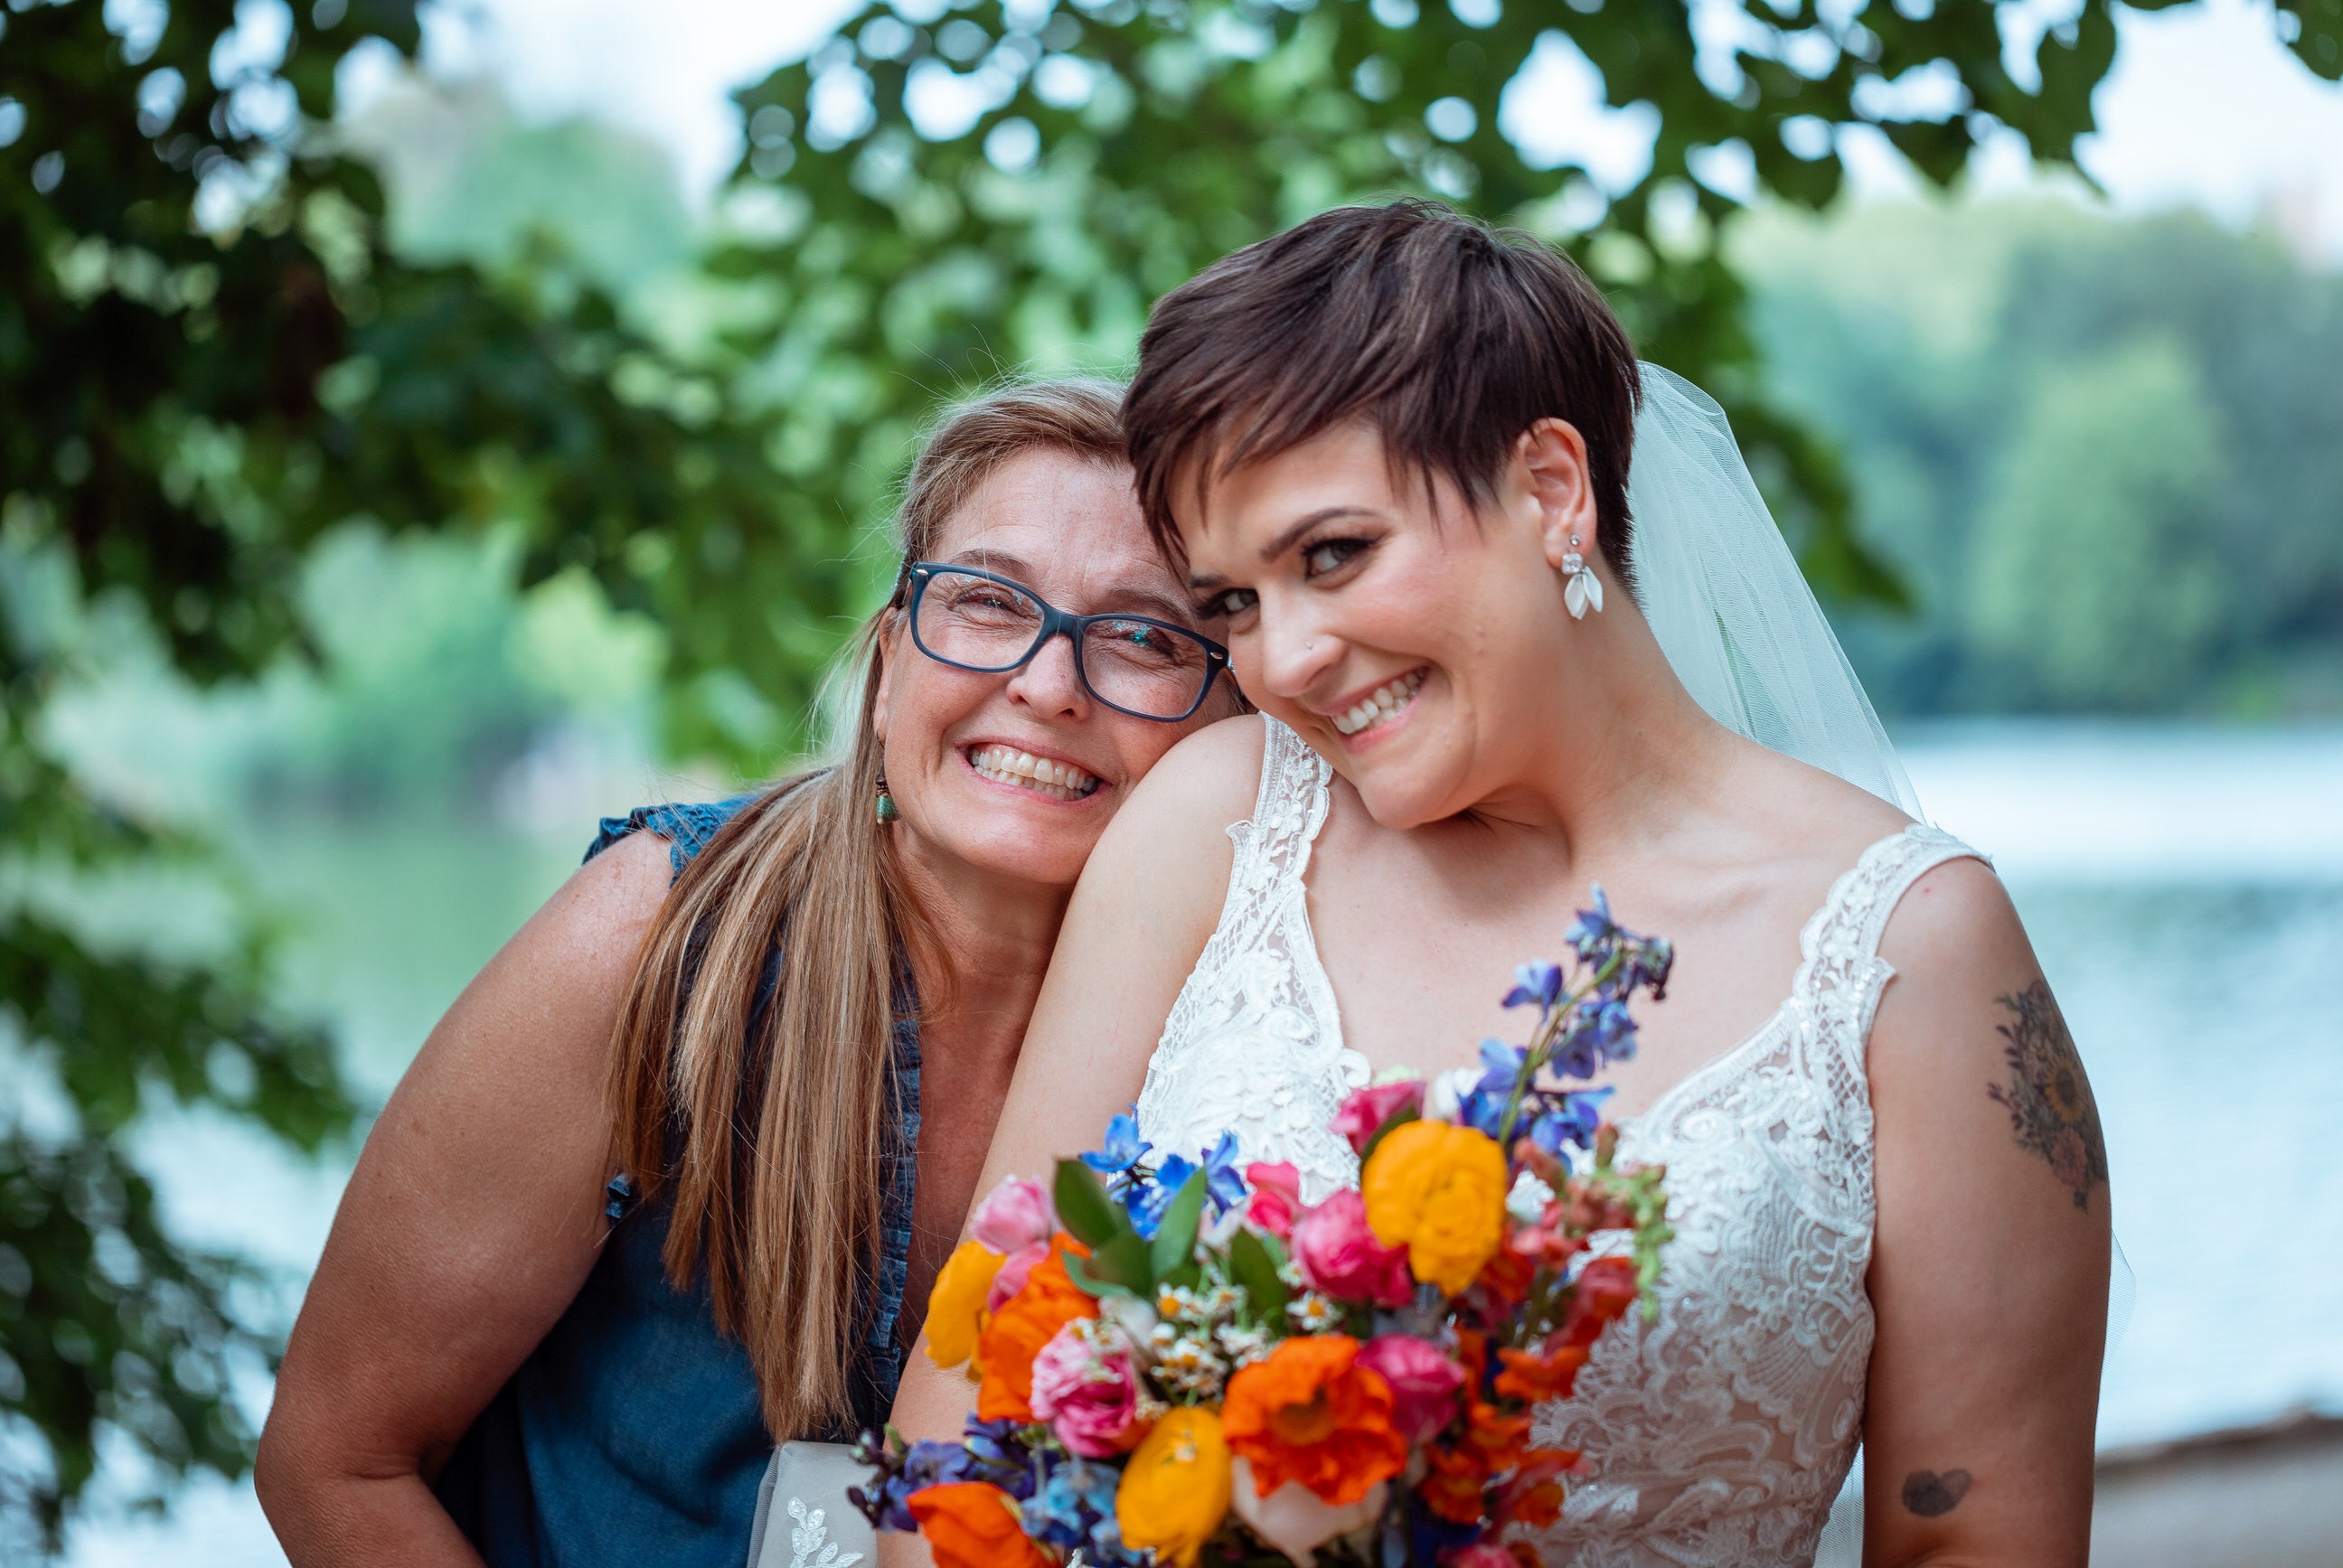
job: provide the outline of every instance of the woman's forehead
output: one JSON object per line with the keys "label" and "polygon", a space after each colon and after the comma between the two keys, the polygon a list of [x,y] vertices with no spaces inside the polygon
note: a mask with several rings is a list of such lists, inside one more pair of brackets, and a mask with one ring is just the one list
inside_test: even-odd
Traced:
{"label": "woman's forehead", "polygon": [[1188,616],[1187,599],[1143,527],[1127,469],[1068,457],[1063,466],[1087,467],[1089,474],[999,475],[1011,482],[998,486],[989,483],[949,521],[931,558],[946,563],[975,568],[1024,582],[1063,608],[1083,612],[1106,607]]}

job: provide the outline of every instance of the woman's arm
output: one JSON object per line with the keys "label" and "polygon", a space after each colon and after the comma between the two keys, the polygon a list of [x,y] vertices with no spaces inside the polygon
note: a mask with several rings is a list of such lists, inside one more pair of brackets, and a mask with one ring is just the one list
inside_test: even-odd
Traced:
{"label": "woman's arm", "polygon": [[2100,1126],[2081,1063],[2005,890],[1982,864],[1964,859],[1936,869],[1915,884],[1892,920],[1881,952],[1898,970],[1880,1006],[1869,1050],[1876,1131],[1877,1225],[1868,1285],[1877,1319],[1865,1427],[1865,1563],[1879,1568],[1994,1563],[1999,1568],[2081,1568],[2087,1562],[2097,1402],[2105,1332],[2110,1249],[2110,1200]]}
{"label": "woman's arm", "polygon": [[[1218,921],[1233,857],[1226,828],[1250,814],[1257,790],[1262,750],[1262,720],[1249,715],[1223,721],[1181,742],[1145,778],[1103,834],[1073,895],[976,1191],[980,1201],[1001,1180],[1016,1173],[1046,1178],[1057,1161],[1096,1144],[1109,1120],[1134,1101],[1171,1007]],[[974,1404],[974,1390],[960,1371],[941,1372],[928,1358],[924,1335],[908,1362],[894,1409],[894,1423],[910,1438],[952,1439]]]}
{"label": "woman's arm", "polygon": [[646,832],[621,842],[577,872],[470,983],[431,1034],[368,1135],[290,1339],[255,1470],[257,1493],[293,1564],[478,1564],[479,1559],[433,1496],[429,1483],[470,1423],[566,1310],[592,1268],[608,1227],[599,1209],[611,1139],[602,1096],[609,1043],[643,935],[669,886],[668,845]]}

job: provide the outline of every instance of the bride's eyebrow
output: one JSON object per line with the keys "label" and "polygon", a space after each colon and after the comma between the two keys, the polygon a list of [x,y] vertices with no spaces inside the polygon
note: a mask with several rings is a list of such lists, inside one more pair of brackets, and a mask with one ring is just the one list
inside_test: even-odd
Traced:
{"label": "bride's eyebrow", "polygon": [[[1376,515],[1371,509],[1350,505],[1338,505],[1321,508],[1304,516],[1281,531],[1259,549],[1258,556],[1262,564],[1270,564],[1289,551],[1312,529],[1327,521],[1349,518],[1370,519]],[[1227,579],[1215,574],[1191,572],[1186,585],[1196,592],[1207,592],[1227,586]]]}
{"label": "bride's eyebrow", "polygon": [[1270,564],[1288,552],[1312,529],[1327,521],[1346,518],[1371,518],[1374,514],[1367,508],[1346,505],[1337,505],[1321,508],[1306,515],[1281,531],[1259,549],[1258,556],[1262,564]]}

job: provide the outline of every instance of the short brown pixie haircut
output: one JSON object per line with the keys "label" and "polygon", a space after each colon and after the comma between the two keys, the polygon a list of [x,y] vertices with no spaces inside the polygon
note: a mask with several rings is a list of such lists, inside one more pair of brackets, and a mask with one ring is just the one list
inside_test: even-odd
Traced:
{"label": "short brown pixie haircut", "polygon": [[1200,499],[1210,481],[1282,453],[1353,418],[1373,422],[1393,465],[1447,478],[1472,499],[1486,503],[1518,437],[1541,417],[1560,417],[1585,440],[1603,552],[1622,583],[1633,584],[1626,486],[1642,385],[1632,345],[1598,289],[1567,257],[1523,232],[1495,229],[1437,203],[1413,198],[1333,209],[1223,258],[1159,301],[1141,340],[1139,366],[1123,404],[1122,428],[1148,528],[1170,559],[1185,557],[1170,505],[1177,477],[1193,462],[1193,495]]}

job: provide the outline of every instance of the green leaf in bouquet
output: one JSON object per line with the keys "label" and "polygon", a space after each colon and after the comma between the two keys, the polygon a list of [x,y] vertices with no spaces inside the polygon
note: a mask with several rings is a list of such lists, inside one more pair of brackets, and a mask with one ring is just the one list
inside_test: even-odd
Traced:
{"label": "green leaf in bouquet", "polygon": [[1053,1195],[1057,1214],[1066,1231],[1092,1249],[1103,1248],[1121,1235],[1137,1239],[1121,1205],[1108,1197],[1096,1174],[1077,1160],[1068,1159],[1058,1162]]}
{"label": "green leaf in bouquet", "polygon": [[1138,1292],[1110,1279],[1101,1278],[1091,1273],[1084,1260],[1070,1253],[1065,1256],[1065,1264],[1068,1275],[1077,1288],[1092,1296],[1102,1299],[1109,1296],[1121,1296],[1137,1298]]}
{"label": "green leaf in bouquet", "polygon": [[1144,1298],[1152,1293],[1153,1277],[1146,1242],[1135,1233],[1127,1230],[1095,1250],[1088,1260],[1067,1257],[1069,1274],[1080,1287],[1094,1294],[1124,1293]]}
{"label": "green leaf in bouquet", "polygon": [[1232,1280],[1245,1292],[1252,1312],[1260,1321],[1281,1326],[1291,1292],[1282,1275],[1282,1248],[1275,1240],[1248,1229],[1239,1229],[1229,1247],[1229,1270]]}
{"label": "green leaf in bouquet", "polygon": [[1189,1177],[1164,1211],[1151,1248],[1151,1274],[1160,1278],[1192,1260],[1196,1238],[1207,1193],[1207,1173],[1200,1169]]}

